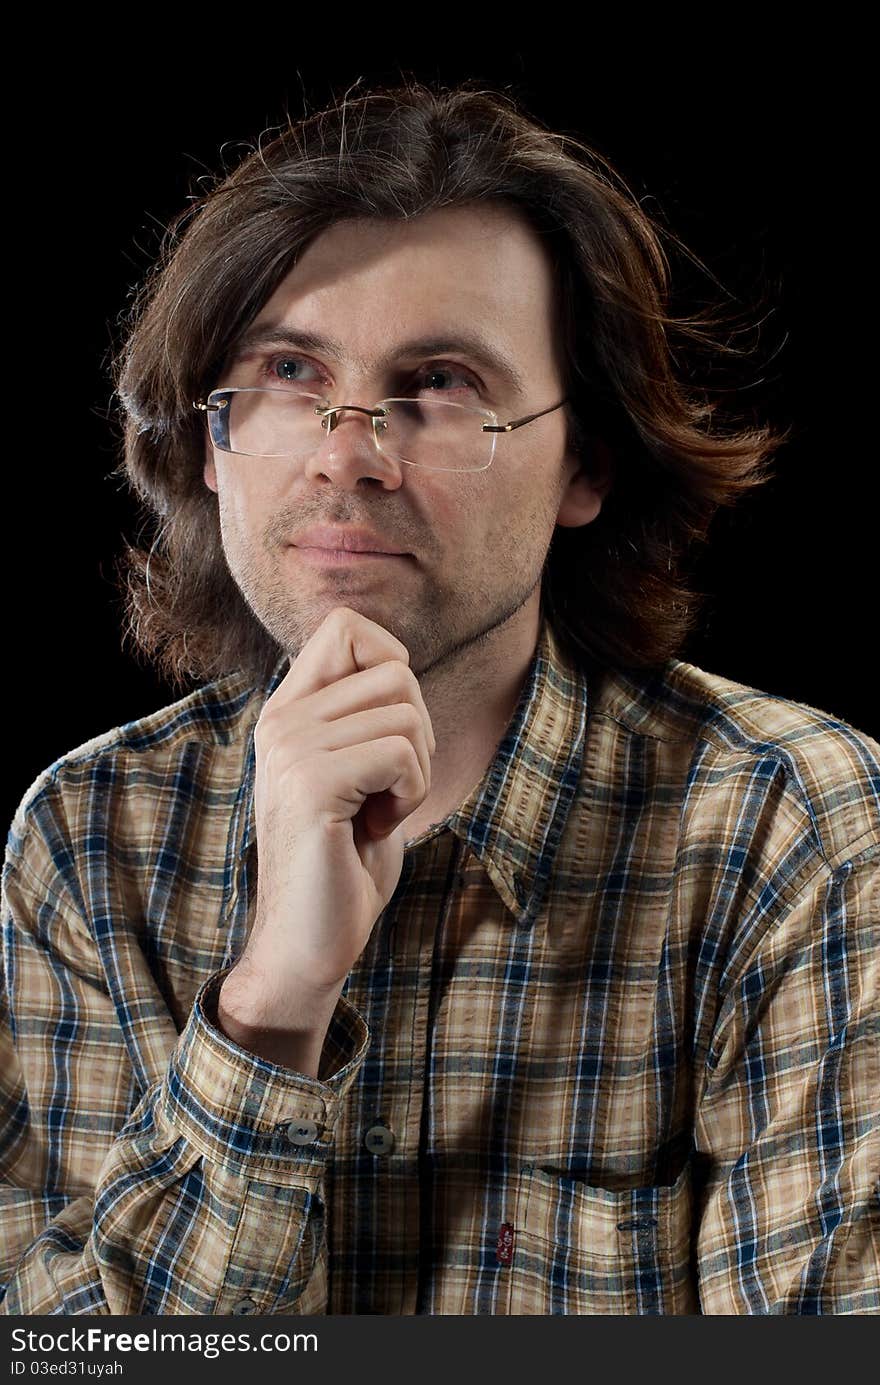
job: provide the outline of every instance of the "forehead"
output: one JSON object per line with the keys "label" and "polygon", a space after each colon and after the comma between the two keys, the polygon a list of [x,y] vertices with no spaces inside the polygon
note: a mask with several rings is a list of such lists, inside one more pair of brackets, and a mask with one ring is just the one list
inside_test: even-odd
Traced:
{"label": "forehead", "polygon": [[485,203],[452,209],[442,209],[405,220],[354,219],[337,223],[315,236],[260,310],[257,322],[287,320],[317,328],[331,315],[336,325],[395,328],[426,327],[426,316],[437,330],[470,322],[528,340],[538,333],[537,347],[545,347],[551,333],[554,282],[552,263],[540,239],[521,212],[506,205]]}

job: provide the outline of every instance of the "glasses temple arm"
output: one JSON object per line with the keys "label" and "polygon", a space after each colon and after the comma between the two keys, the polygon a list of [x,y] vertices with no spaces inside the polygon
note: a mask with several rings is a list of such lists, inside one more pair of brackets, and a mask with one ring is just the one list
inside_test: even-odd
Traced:
{"label": "glasses temple arm", "polygon": [[566,398],[555,405],[517,420],[511,421],[503,425],[483,425],[482,430],[486,432],[509,432],[561,407],[568,402]]}

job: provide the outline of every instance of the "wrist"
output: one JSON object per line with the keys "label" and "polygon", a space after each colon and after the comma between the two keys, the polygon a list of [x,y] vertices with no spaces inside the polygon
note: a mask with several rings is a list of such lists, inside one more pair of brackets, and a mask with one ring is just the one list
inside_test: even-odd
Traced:
{"label": "wrist", "polygon": [[238,1046],[268,1061],[317,1077],[324,1040],[342,989],[342,982],[330,989],[298,988],[283,995],[269,996],[234,968],[222,983],[217,999],[216,1022],[219,1029]]}

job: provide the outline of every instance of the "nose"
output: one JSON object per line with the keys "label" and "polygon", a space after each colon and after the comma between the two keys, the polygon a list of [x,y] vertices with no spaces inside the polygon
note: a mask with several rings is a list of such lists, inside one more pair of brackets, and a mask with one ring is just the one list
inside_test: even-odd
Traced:
{"label": "nose", "polygon": [[326,478],[343,487],[354,488],[363,477],[380,481],[384,489],[393,490],[402,484],[403,465],[380,453],[375,442],[371,415],[374,411],[363,406],[341,406],[320,420],[322,436],[320,443],[305,464],[305,474],[310,479]]}

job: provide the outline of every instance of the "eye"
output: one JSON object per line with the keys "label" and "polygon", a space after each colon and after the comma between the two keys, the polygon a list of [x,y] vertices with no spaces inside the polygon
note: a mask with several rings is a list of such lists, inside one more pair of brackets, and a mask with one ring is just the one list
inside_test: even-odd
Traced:
{"label": "eye", "polygon": [[[291,384],[300,383],[314,384],[319,382],[314,376],[315,366],[304,357],[288,354],[269,358],[260,365],[260,376],[271,383]],[[312,376],[304,375],[303,369],[312,372]]]}
{"label": "eye", "polygon": [[[423,367],[417,378],[425,382],[422,387],[435,392],[451,392],[466,388],[474,389],[478,387],[475,377],[462,366],[441,363]],[[434,382],[444,377],[450,377],[460,383],[444,389],[442,385],[438,388]]]}

